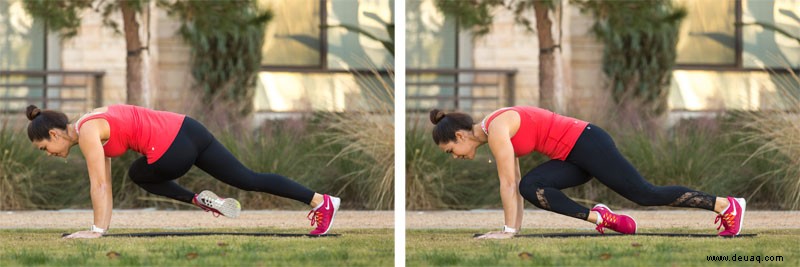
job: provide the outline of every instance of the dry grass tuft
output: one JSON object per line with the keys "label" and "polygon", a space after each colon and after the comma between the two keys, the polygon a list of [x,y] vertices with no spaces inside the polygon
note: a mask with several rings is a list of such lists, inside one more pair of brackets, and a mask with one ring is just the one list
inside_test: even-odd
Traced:
{"label": "dry grass tuft", "polygon": [[789,76],[784,79],[777,78],[779,99],[777,105],[784,108],[780,111],[765,111],[746,114],[742,129],[745,133],[744,144],[755,144],[759,147],[751,154],[745,163],[756,158],[763,158],[775,162],[785,162],[779,168],[763,174],[755,178],[764,179],[755,191],[761,189],[765,184],[776,183],[783,196],[783,206],[792,209],[800,209],[800,98],[797,85],[800,84],[800,79],[796,73],[790,72]]}
{"label": "dry grass tuft", "polygon": [[368,208],[383,209],[389,209],[393,206],[394,196],[394,97],[393,76],[391,72],[388,77],[382,77],[378,72],[373,70],[371,74],[358,76],[362,89],[361,100],[352,102],[357,104],[346,112],[342,113],[329,113],[323,115],[326,131],[320,133],[328,145],[340,145],[344,147],[329,161],[329,165],[336,160],[347,160],[358,166],[356,170],[345,174],[337,178],[338,182],[341,186],[337,194],[347,191],[368,202],[362,205]]}

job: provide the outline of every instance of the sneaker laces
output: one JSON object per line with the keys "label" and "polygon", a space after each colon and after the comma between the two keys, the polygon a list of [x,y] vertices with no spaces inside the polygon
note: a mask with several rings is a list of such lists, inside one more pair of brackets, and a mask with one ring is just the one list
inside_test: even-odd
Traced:
{"label": "sneaker laces", "polygon": [[311,221],[309,225],[314,226],[315,224],[319,227],[320,227],[323,220],[323,213],[317,210],[311,210],[307,216],[307,218]]}
{"label": "sneaker laces", "polygon": [[729,213],[724,213],[726,214],[721,214],[716,216],[716,220],[715,218],[714,224],[720,223],[716,230],[719,230],[724,226],[725,230],[727,230],[733,223],[734,218],[735,220],[735,216],[734,216]]}
{"label": "sneaker laces", "polygon": [[221,213],[214,209],[206,206],[201,203],[198,201],[196,196],[194,197],[192,201],[193,203],[194,204],[202,209],[207,212],[212,212],[212,215],[216,218],[218,218],[221,214]]}
{"label": "sneaker laces", "polygon": [[597,225],[596,230],[600,232],[602,234],[604,234],[604,228],[607,227],[611,228],[612,224],[616,224],[617,217],[614,213],[606,212],[601,215],[603,221],[599,224]]}

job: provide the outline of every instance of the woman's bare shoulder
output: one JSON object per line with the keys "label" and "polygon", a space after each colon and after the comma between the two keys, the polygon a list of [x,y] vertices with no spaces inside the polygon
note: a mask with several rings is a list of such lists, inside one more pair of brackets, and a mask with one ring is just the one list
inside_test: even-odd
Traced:
{"label": "woman's bare shoulder", "polygon": [[510,108],[503,108],[505,109],[500,109],[489,114],[486,118],[488,120],[489,117],[494,116],[493,121],[500,121],[504,123],[513,123],[518,124],[521,117],[518,111]]}

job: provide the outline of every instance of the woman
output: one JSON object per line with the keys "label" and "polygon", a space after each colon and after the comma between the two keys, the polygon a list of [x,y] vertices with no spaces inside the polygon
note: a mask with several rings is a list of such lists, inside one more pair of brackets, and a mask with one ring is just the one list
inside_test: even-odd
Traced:
{"label": "woman", "polygon": [[[717,197],[679,186],[655,186],[644,180],[635,168],[620,154],[611,138],[604,130],[587,122],[556,114],[550,111],[534,107],[518,106],[499,109],[488,116],[478,124],[474,124],[470,116],[463,113],[445,113],[437,109],[430,111],[430,119],[435,126],[432,133],[434,141],[442,150],[456,158],[473,160],[477,147],[488,143],[496,162],[500,183],[500,191],[504,212],[505,224],[502,231],[492,231],[477,238],[498,239],[513,237],[520,229],[523,212],[523,198],[542,209],[594,223],[601,234],[607,228],[625,234],[635,234],[636,222],[630,216],[612,212],[606,205],[598,204],[589,209],[578,204],[559,191],[586,183],[593,177],[627,199],[644,206],[667,206],[701,208],[719,213],[715,222],[722,220],[721,227],[725,228],[719,236],[734,236],[740,233],[746,203],[743,198]],[[521,177],[518,158],[530,154],[533,150],[552,158]]]}
{"label": "woman", "polygon": [[115,105],[98,108],[69,124],[65,113],[49,110],[42,110],[31,104],[26,113],[29,120],[28,135],[34,146],[52,156],[66,158],[74,145],[78,145],[86,160],[90,183],[90,191],[94,214],[94,223],[89,231],[81,231],[71,234],[66,238],[96,238],[101,236],[109,229],[112,207],[111,172],[110,158],[122,156],[129,148],[144,155],[133,162],[128,172],[131,180],[148,192],[193,204],[217,216],[221,215],[234,218],[239,215],[241,207],[239,202],[231,198],[221,198],[208,190],[196,194],[178,185],[174,180],[184,175],[194,164],[220,181],[244,190],[264,192],[296,200],[312,206],[309,218],[312,224],[318,226],[309,234],[322,235],[329,231],[340,203],[339,198],[319,194],[285,177],[275,174],[255,173],[244,166],[200,123],[185,115],[128,105]]}

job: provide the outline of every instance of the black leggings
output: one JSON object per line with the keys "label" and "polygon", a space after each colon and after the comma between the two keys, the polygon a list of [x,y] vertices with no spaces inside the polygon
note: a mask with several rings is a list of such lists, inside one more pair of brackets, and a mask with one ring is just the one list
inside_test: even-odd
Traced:
{"label": "black leggings", "polygon": [[129,170],[130,179],[148,192],[185,202],[191,203],[195,194],[177,184],[174,180],[184,175],[194,165],[222,182],[234,186],[243,190],[264,192],[296,200],[307,204],[311,202],[315,192],[285,177],[276,174],[256,173],[242,165],[202,124],[187,116],[184,121],[176,138],[162,157],[152,164],[147,164],[146,158],[142,157],[134,161]]}
{"label": "black leggings", "polygon": [[638,172],[621,154],[617,149],[611,137],[602,129],[590,123],[580,136],[566,160],[550,160],[536,167],[525,175],[522,179],[519,186],[520,194],[528,201],[540,208],[584,220],[588,218],[589,209],[578,204],[563,194],[560,190],[580,185],[589,181],[593,175],[603,184],[624,197],[640,205],[647,206],[657,206],[666,205],[678,207],[687,207],[707,209],[713,211],[716,197],[681,186],[655,186],[644,179]]}

